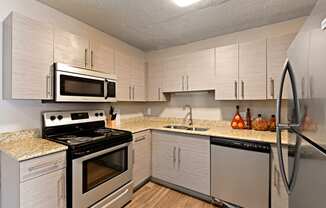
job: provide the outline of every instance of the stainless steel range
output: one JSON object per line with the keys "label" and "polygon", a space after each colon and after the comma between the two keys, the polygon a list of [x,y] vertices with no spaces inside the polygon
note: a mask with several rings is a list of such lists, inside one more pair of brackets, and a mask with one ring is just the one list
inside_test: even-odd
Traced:
{"label": "stainless steel range", "polygon": [[92,111],[54,112],[49,112],[43,113],[43,138],[51,140],[68,146],[67,167],[67,207],[78,208],[98,208],[100,207],[113,208],[121,207],[131,200],[132,194],[132,136],[131,132],[105,128],[105,123],[106,119],[104,110],[96,110]]}

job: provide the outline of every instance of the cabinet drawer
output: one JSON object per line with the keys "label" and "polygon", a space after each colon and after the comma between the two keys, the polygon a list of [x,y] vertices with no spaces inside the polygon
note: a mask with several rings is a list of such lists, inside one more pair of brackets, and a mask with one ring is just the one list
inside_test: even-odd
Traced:
{"label": "cabinet drawer", "polygon": [[45,156],[25,161],[21,162],[20,165],[20,181],[23,182],[30,179],[58,170],[59,170],[66,167],[66,152],[60,152],[58,153],[52,154]]}

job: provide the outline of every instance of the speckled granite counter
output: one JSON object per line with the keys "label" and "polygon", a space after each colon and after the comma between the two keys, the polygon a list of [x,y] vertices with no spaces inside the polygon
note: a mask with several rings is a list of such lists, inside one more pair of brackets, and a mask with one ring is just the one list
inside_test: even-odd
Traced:
{"label": "speckled granite counter", "polygon": [[[229,122],[221,121],[194,120],[194,127],[204,127],[210,129],[207,131],[195,131],[172,129],[164,128],[164,126],[169,125],[176,125],[182,123],[182,119],[160,118],[148,118],[135,118],[126,120],[122,120],[121,124],[119,129],[131,131],[133,133],[135,133],[151,129],[154,130],[161,130],[173,132],[178,132],[188,134],[193,134],[207,136],[212,136],[230,138],[270,143],[276,143],[276,134],[273,132],[264,131],[246,130],[237,130],[233,129],[229,126]],[[287,138],[287,134],[285,132],[283,138]],[[285,143],[287,141],[282,141]]]}
{"label": "speckled granite counter", "polygon": [[4,133],[0,134],[0,151],[1,151],[9,155],[18,161],[22,161],[38,157],[57,152],[65,151],[68,147],[48,140],[42,139],[38,130],[34,129],[32,130],[26,130],[15,132]]}

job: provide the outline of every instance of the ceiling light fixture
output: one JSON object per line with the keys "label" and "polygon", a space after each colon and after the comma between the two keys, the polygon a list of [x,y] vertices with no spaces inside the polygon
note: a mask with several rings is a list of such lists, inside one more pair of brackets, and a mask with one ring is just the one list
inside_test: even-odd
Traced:
{"label": "ceiling light fixture", "polygon": [[196,3],[202,0],[173,0],[175,4],[176,4],[180,7],[186,7]]}

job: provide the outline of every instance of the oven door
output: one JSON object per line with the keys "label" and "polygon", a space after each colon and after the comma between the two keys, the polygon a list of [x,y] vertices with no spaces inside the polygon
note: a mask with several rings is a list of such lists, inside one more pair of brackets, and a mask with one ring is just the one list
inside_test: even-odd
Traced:
{"label": "oven door", "polygon": [[73,194],[73,208],[87,208],[109,195],[132,180],[132,143],[128,143],[104,150],[73,160],[72,165],[73,165],[72,170]]}
{"label": "oven door", "polygon": [[106,89],[106,83],[104,78],[70,72],[57,70],[55,75],[56,79],[55,96],[55,101],[60,102],[110,102],[104,98],[107,94]]}

